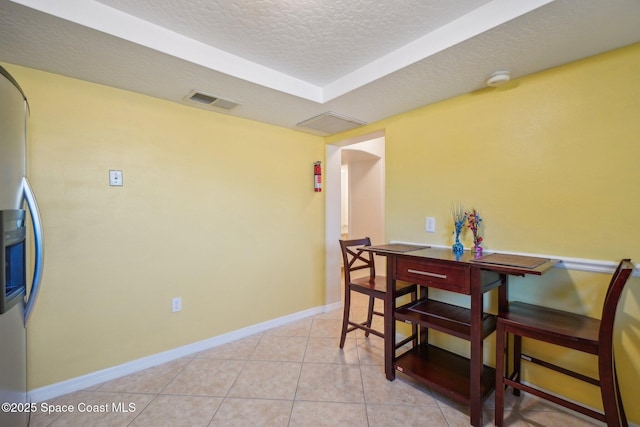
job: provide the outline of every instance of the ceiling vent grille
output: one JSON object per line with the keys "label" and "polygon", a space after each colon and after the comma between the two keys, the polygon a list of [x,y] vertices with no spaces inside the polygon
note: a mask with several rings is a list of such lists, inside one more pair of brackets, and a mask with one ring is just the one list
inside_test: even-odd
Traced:
{"label": "ceiling vent grille", "polygon": [[221,98],[208,94],[194,90],[187,95],[183,99],[187,102],[204,107],[213,107],[220,108],[226,110],[230,110],[236,107],[240,104],[233,101]]}
{"label": "ceiling vent grille", "polygon": [[316,130],[330,135],[352,129],[367,124],[366,122],[344,116],[342,116],[332,112],[327,112],[303,121],[297,124],[298,126]]}

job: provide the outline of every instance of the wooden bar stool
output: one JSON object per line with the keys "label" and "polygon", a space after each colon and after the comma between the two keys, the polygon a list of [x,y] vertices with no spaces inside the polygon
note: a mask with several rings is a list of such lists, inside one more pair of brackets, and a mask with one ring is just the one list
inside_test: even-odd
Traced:
{"label": "wooden bar stool", "polygon": [[[359,239],[347,240],[339,240],[342,253],[344,270],[344,309],[341,335],[339,347],[343,349],[347,333],[357,329],[365,330],[365,336],[372,334],[384,338],[384,333],[372,328],[373,315],[384,316],[383,312],[374,310],[375,297],[384,301],[387,290],[387,276],[376,275],[374,256],[372,252],[356,249],[365,246],[371,246],[371,242],[369,237]],[[363,323],[351,319],[351,292],[357,292],[369,296],[367,318]],[[417,284],[397,283],[395,298],[410,294],[412,302],[417,299]],[[413,325],[412,335],[396,344],[397,348],[417,338],[417,328]],[[351,272],[367,269],[369,274],[364,277],[352,278]]]}
{"label": "wooden bar stool", "polygon": [[[503,425],[504,393],[506,387],[512,386],[516,395],[521,390],[606,423],[609,427],[618,426],[628,426],[620,394],[616,372],[613,345],[613,334],[616,311],[623,289],[632,273],[634,267],[628,258],[619,263],[608,287],[600,320],[581,315],[520,302],[511,302],[508,312],[499,314],[497,319],[496,358],[495,423],[498,427]],[[521,359],[527,361],[600,387],[604,411],[600,412],[551,394],[533,385],[523,384],[521,374]],[[595,355],[598,360],[599,379],[592,378],[546,361],[541,360],[522,353],[522,337],[554,344],[566,348]],[[514,336],[513,371],[509,376],[505,364],[505,338],[508,333]]]}

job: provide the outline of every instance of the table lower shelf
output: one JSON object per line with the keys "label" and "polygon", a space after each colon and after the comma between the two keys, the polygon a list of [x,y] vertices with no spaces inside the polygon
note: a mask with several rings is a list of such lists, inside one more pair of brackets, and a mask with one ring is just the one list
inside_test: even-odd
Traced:
{"label": "table lower shelf", "polygon": [[[395,312],[395,318],[404,322],[417,324],[427,328],[437,330],[467,340],[471,340],[472,318],[470,309],[455,305],[425,298],[420,300],[411,302],[401,307],[398,307]],[[496,316],[488,313],[482,313],[481,326],[483,339],[490,335],[495,329],[496,323]]]}
{"label": "table lower shelf", "polygon": [[[394,369],[416,379],[442,394],[469,407],[471,400],[470,360],[466,358],[432,345],[422,344],[399,356],[394,363]],[[487,366],[483,365],[481,388],[482,402],[486,399],[495,387],[495,369]]]}

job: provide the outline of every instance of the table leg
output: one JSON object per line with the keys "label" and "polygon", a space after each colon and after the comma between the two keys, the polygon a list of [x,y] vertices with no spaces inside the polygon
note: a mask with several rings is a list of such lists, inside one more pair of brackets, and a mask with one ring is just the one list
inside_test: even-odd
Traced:
{"label": "table leg", "polygon": [[386,256],[387,266],[387,270],[386,274],[387,282],[387,291],[385,295],[384,304],[384,358],[386,378],[391,381],[395,379],[394,361],[395,357],[395,341],[396,327],[394,318],[395,302],[395,281],[393,268],[395,257],[391,255]]}
{"label": "table leg", "polygon": [[470,376],[470,417],[471,425],[478,427],[482,426],[482,412],[483,394],[482,390],[483,356],[482,320],[483,310],[483,294],[481,290],[481,272],[479,268],[472,268],[471,275],[471,333]]}

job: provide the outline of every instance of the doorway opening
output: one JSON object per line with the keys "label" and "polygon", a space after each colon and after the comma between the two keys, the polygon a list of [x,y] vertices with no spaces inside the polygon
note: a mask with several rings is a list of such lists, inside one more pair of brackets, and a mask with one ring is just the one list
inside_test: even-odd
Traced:
{"label": "doorway opening", "polygon": [[341,304],[341,257],[338,240],[342,238],[351,238],[370,237],[373,243],[385,242],[384,208],[385,198],[385,140],[383,130],[373,133],[327,146],[326,157],[326,281],[325,305]]}

